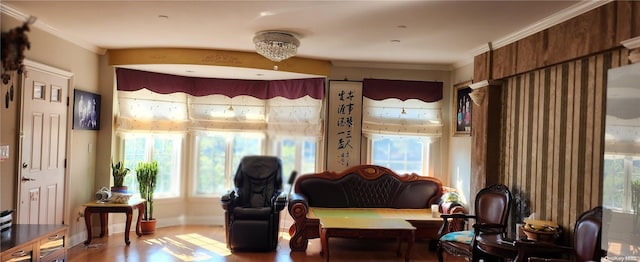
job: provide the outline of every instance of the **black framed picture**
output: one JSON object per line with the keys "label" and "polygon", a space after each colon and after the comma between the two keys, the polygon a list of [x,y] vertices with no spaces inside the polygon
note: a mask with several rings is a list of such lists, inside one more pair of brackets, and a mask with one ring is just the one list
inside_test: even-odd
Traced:
{"label": "black framed picture", "polygon": [[86,130],[99,130],[100,126],[100,107],[101,97],[100,95],[76,89],[74,91],[73,123],[73,129]]}
{"label": "black framed picture", "polygon": [[467,84],[463,84],[455,86],[453,103],[454,103],[454,135],[471,134],[472,112],[473,103],[471,99],[470,94],[472,90]]}

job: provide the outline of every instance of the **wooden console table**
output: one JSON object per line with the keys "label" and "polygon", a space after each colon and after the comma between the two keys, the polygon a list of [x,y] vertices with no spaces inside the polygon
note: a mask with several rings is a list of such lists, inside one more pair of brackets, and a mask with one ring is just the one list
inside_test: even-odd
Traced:
{"label": "wooden console table", "polygon": [[320,219],[320,234],[322,250],[321,255],[323,252],[327,262],[329,259],[329,247],[328,243],[329,237],[358,238],[396,238],[398,242],[397,256],[401,255],[400,249],[402,240],[407,241],[407,247],[405,255],[405,261],[410,261],[410,251],[414,242],[414,236],[416,228],[404,219],[379,219],[361,218],[339,217],[326,217]]}
{"label": "wooden console table", "polygon": [[27,224],[13,224],[10,229],[1,233],[0,256],[0,261],[67,261],[67,225],[49,225]]}
{"label": "wooden console table", "polygon": [[107,231],[106,229],[108,224],[108,213],[126,213],[126,221],[124,235],[126,245],[130,245],[129,234],[134,209],[138,209],[138,217],[136,223],[136,233],[138,237],[142,236],[141,229],[141,219],[145,211],[145,204],[146,200],[142,199],[131,199],[127,204],[120,204],[105,202],[97,202],[95,201],[84,204],[85,208],[84,215],[87,232],[87,240],[83,243],[88,246],[92,240],[91,214],[95,213],[99,213],[100,215],[101,230],[100,237],[104,237]]}

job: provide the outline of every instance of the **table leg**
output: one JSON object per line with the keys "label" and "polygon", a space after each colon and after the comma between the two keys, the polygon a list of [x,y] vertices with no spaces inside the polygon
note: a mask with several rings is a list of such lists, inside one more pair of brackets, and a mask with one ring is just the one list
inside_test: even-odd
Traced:
{"label": "table leg", "polygon": [[411,261],[410,260],[411,249],[414,243],[415,235],[415,231],[412,230],[405,234],[407,239],[407,247],[405,257],[405,261],[407,262]]}
{"label": "table leg", "polygon": [[124,234],[125,240],[126,245],[129,245],[130,243],[129,237],[132,218],[132,214],[133,212],[131,207],[126,210],[126,221],[125,230]]}
{"label": "table leg", "polygon": [[142,236],[141,225],[142,216],[144,215],[145,211],[145,204],[144,202],[136,206],[137,210],[138,208],[138,215],[136,223],[136,234],[138,237]]}
{"label": "table leg", "polygon": [[101,226],[100,238],[101,238],[108,234],[107,230],[108,220],[108,213],[100,211],[102,212],[99,213],[100,217],[100,228]]}
{"label": "table leg", "polygon": [[87,207],[84,212],[84,218],[87,231],[87,239],[84,243],[85,245],[89,245],[90,244],[92,239],[91,220],[91,216],[92,212],[91,208]]}
{"label": "table leg", "polygon": [[329,261],[329,254],[328,237],[329,237],[327,233],[328,229],[324,228],[321,228],[320,236],[321,240],[321,248],[320,255],[324,255],[326,259],[327,262]]}

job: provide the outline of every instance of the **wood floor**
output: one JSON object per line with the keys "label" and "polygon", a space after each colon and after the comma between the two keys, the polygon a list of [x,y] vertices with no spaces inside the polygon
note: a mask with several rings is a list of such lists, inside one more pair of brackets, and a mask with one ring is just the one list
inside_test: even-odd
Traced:
{"label": "wood floor", "polygon": [[[68,254],[68,261],[112,262],[117,261],[168,261],[270,261],[295,261],[314,262],[325,261],[324,257],[320,256],[320,243],[319,239],[310,240],[307,252],[291,252],[288,244],[289,236],[286,232],[281,233],[278,247],[276,251],[265,253],[231,253],[226,247],[224,229],[219,226],[176,226],[170,227],[158,228],[154,234],[137,237],[133,231],[130,235],[131,239],[130,247],[125,245],[123,233],[101,238],[94,238],[90,246],[86,247],[82,243],[69,249]],[[396,245],[393,241],[338,239],[330,239],[331,261],[404,261],[404,254],[400,257],[396,256]],[[437,261],[437,257],[434,251],[429,251],[427,242],[418,241],[414,245],[411,252],[411,261]],[[466,260],[456,257],[445,255],[445,261],[457,262]]]}

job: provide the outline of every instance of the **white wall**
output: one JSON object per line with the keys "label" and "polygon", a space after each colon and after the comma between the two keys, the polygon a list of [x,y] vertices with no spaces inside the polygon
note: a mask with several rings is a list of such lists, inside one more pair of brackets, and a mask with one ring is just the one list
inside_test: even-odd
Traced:
{"label": "white wall", "polygon": [[[468,204],[471,198],[470,193],[470,183],[469,185],[471,170],[470,172],[471,152],[471,136],[467,135],[462,136],[452,136],[449,144],[450,152],[449,158],[450,158],[449,166],[450,166],[449,178],[451,182],[450,185],[458,190],[462,198]],[[473,77],[473,63],[455,69],[452,73],[453,85],[470,81]],[[453,87],[450,90],[450,97],[453,97]],[[450,114],[449,119],[454,118]],[[451,114],[452,111],[448,112]]]}
{"label": "white wall", "polygon": [[[69,126],[69,138],[71,147],[67,148],[68,154],[68,164],[69,184],[67,184],[69,205],[64,215],[64,222],[69,225],[70,244],[75,244],[87,236],[82,234],[85,230],[84,221],[77,215],[82,210],[81,205],[91,200],[95,191],[94,181],[95,175],[96,152],[103,149],[95,147],[97,140],[97,131],[82,131],[74,130]],[[30,31],[26,33],[32,47],[24,53],[27,59],[73,73],[73,87],[95,93],[99,93],[98,66],[100,57],[96,54],[69,42],[56,37],[31,25]],[[2,200],[0,209],[15,209],[15,163],[3,162],[2,167]],[[2,121],[2,140],[7,138],[15,139],[16,121]],[[1,17],[1,26],[3,32],[22,25],[22,21],[17,20],[3,13]],[[17,110],[12,110],[9,115],[3,112],[2,120],[17,117]],[[89,145],[93,148],[92,152],[88,152]],[[73,94],[72,89],[69,96]]]}

